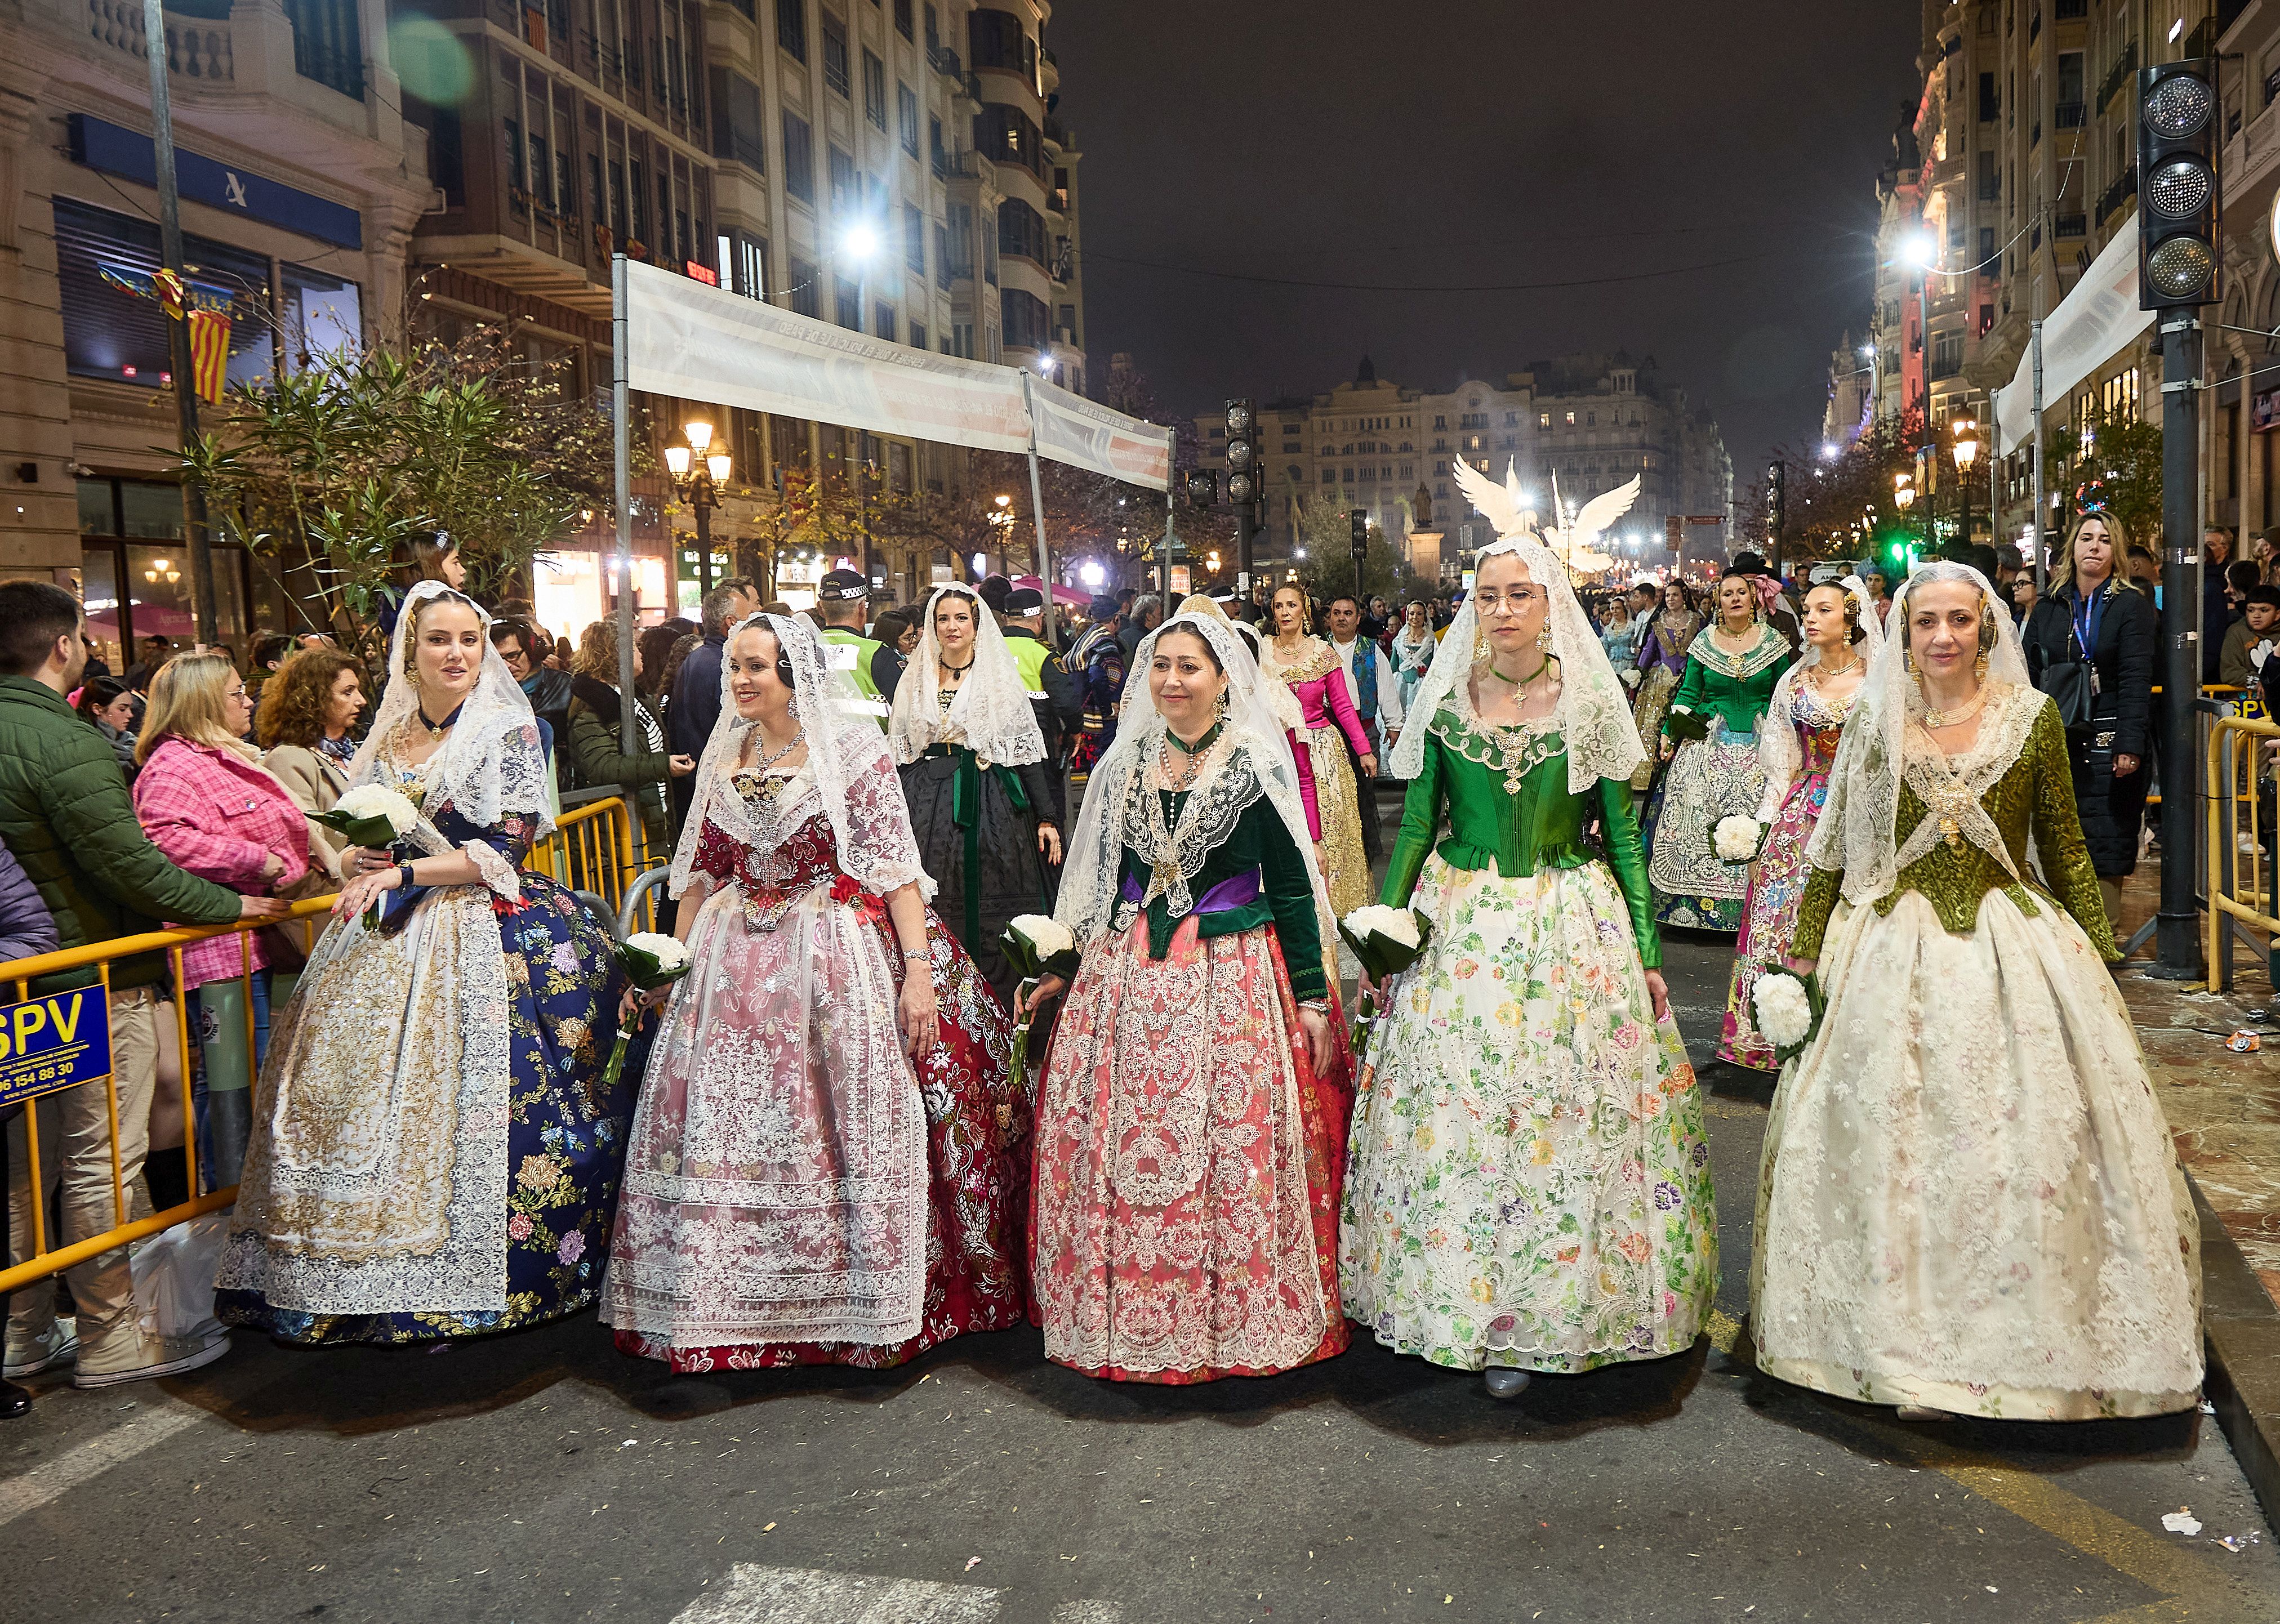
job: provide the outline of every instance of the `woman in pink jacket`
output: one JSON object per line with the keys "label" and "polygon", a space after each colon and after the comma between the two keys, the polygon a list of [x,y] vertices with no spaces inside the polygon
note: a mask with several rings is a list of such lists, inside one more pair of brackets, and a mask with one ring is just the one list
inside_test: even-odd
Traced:
{"label": "woman in pink jacket", "polygon": [[[258,751],[243,739],[253,712],[242,679],[227,658],[199,652],[173,660],[154,676],[137,752],[140,767],[133,795],[137,815],[152,841],[177,866],[247,895],[273,895],[299,884],[311,867],[307,826],[302,812],[281,783],[258,764]],[[273,949],[265,932],[213,937],[183,950],[181,994],[194,1000],[195,1023],[205,1064],[207,1158],[215,1189],[235,1181],[250,1123],[250,1082],[267,1046]],[[250,1066],[243,1044],[247,1000],[252,1009],[253,1043]]]}
{"label": "woman in pink jacket", "polygon": [[1282,679],[1298,700],[1304,720],[1294,738],[1301,762],[1310,763],[1313,794],[1306,805],[1332,912],[1340,920],[1370,901],[1371,881],[1362,838],[1361,812],[1353,766],[1344,744],[1350,742],[1365,776],[1375,776],[1375,757],[1346,687],[1342,664],[1326,640],[1312,635],[1306,597],[1298,587],[1285,585],[1272,598],[1273,635],[1261,650],[1261,669]]}

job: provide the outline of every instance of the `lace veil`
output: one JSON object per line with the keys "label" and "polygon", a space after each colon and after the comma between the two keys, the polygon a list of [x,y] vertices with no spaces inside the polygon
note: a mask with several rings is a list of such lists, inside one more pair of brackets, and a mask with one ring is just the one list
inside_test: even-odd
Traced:
{"label": "lace veil", "polygon": [[[1778,681],[1759,729],[1759,752],[1767,774],[1766,796],[1760,807],[1759,821],[1765,821],[1774,814],[1802,766],[1802,754],[1797,736],[1796,702],[1806,667],[1819,664],[1820,650],[1808,643],[1802,658],[1784,671]],[[1883,625],[1863,580],[1854,573],[1837,581],[1815,581],[1808,590],[1829,585],[1840,586],[1855,608],[1864,637],[1855,647],[1865,667],[1862,693],[1883,643]]]}
{"label": "lace veil", "polygon": [[391,643],[386,681],[372,727],[348,766],[350,788],[385,781],[381,755],[395,734],[419,713],[419,693],[410,673],[414,636],[421,609],[436,599],[452,600],[474,611],[484,635],[481,661],[475,682],[459,708],[458,722],[428,765],[423,804],[430,809],[447,804],[478,827],[495,828],[507,814],[533,815],[542,835],[552,832],[547,766],[530,703],[488,637],[492,619],[478,604],[438,580],[418,582],[407,592]]}
{"label": "lace veil", "polygon": [[[1876,900],[1892,887],[1903,865],[1896,835],[1900,783],[1907,770],[1905,744],[1907,727],[1925,714],[1925,702],[1907,658],[1906,628],[1914,595],[1924,586],[1943,581],[1968,582],[1979,592],[1983,619],[1996,632],[1984,682],[2014,685],[2034,698],[2016,629],[1985,578],[1968,565],[1941,559],[1921,565],[1894,595],[1891,635],[1885,637],[1864,681],[1831,772],[1829,799],[1807,849],[1813,866],[1844,871],[1843,895],[1857,905]],[[2007,707],[2014,725],[2030,724],[2038,704]],[[1997,709],[1990,704],[1985,726],[1998,721]],[[1968,825],[1964,832],[1978,840],[1982,833]],[[1975,747],[1973,758],[1984,759],[1990,753]],[[1997,771],[2018,753],[2014,746]]]}
{"label": "lace veil", "polygon": [[[1544,586],[1550,600],[1547,625],[1552,636],[1552,655],[1560,660],[1561,690],[1554,713],[1567,750],[1569,790],[1581,794],[1601,779],[1628,780],[1646,760],[1627,691],[1619,681],[1600,638],[1574,591],[1567,569],[1544,544],[1528,515],[1514,512],[1507,496],[1460,459],[1452,468],[1478,506],[1498,524],[1498,540],[1476,554],[1476,564],[1500,554],[1516,554],[1525,565],[1530,581]],[[1407,708],[1413,724],[1404,727],[1392,751],[1389,772],[1396,778],[1414,779],[1422,772],[1429,727],[1430,719],[1474,673],[1479,631],[1472,595],[1467,594]]]}
{"label": "lace veil", "polygon": [[1175,919],[1193,908],[1188,884],[1213,847],[1224,839],[1236,816],[1263,794],[1279,814],[1306,865],[1311,889],[1322,889],[1290,743],[1255,654],[1214,605],[1197,606],[1192,600],[1137,645],[1114,742],[1092,771],[1068,850],[1055,913],[1082,947],[1089,947],[1117,923],[1122,849],[1128,836],[1153,840],[1153,779],[1167,727],[1145,681],[1158,641],[1175,629],[1198,635],[1209,645],[1228,678],[1226,726],[1202,767],[1168,852],[1142,854],[1171,858],[1178,876],[1164,888]]}
{"label": "lace veil", "polygon": [[[749,627],[770,630],[792,670],[792,713],[805,732],[806,773],[833,830],[841,869],[874,894],[882,896],[915,881],[930,902],[936,888],[924,871],[894,767],[891,748],[850,675],[832,669],[821,638],[805,617],[752,614],[729,631],[728,650]],[[732,781],[758,725],[737,715],[728,658],[723,658],[720,713],[697,768],[693,804],[674,859],[667,889],[677,899],[689,889],[704,827],[708,820],[733,839],[759,850],[772,850],[790,830],[783,818],[756,811]]]}
{"label": "lace veil", "polygon": [[[1043,761],[1046,746],[1028,691],[996,618],[977,595],[961,587],[938,587],[927,602],[917,650],[897,685],[888,728],[898,761],[916,761],[935,743],[963,743],[988,764],[1019,766]],[[938,666],[939,647],[934,628],[936,606],[951,595],[967,600],[976,626],[972,667],[955,692],[946,713],[940,706]]]}

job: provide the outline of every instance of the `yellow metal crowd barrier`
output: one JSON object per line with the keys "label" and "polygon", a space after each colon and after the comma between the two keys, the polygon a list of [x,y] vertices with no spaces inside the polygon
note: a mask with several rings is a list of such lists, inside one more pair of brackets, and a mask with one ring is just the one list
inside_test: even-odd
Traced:
{"label": "yellow metal crowd barrier", "polygon": [[[26,1261],[0,1268],[0,1295],[20,1289],[108,1251],[234,1204],[235,1184],[200,1196],[196,1122],[191,1079],[192,1044],[187,994],[176,991],[173,1023],[181,1058],[179,1083],[189,1200],[142,1218],[132,1218],[127,1172],[119,1153],[119,1104],[116,1074],[74,1086],[104,1089],[109,1132],[113,1225],[109,1230],[59,1246],[50,1246],[46,1201],[49,1184],[41,1159],[38,1115],[45,1094],[25,1098],[22,1121],[26,1166],[11,1169],[11,1179],[28,1178],[30,1245]],[[614,797],[565,812],[554,834],[532,847],[525,866],[568,887],[602,896],[616,910],[638,867],[628,805]],[[235,934],[243,943],[239,983],[246,1027],[246,1055],[254,1054],[254,1012],[250,988],[250,941],[262,924],[240,922],[221,926],[171,929],[124,937],[0,965],[0,981],[19,1004],[32,997],[31,982],[67,971],[94,969],[108,1005],[113,963],[160,951],[168,955],[178,990],[183,979],[183,949],[199,942]],[[335,900],[329,896],[297,903],[287,925],[312,949]],[[11,1250],[23,1246],[23,1237],[11,1234]]]}
{"label": "yellow metal crowd barrier", "polygon": [[2264,935],[2259,949],[2269,955],[2280,928],[2271,882],[2271,860],[2266,846],[2271,841],[2275,789],[2266,742],[2280,739],[2280,725],[2258,717],[2220,715],[2207,717],[2203,787],[2207,802],[2204,943],[2211,990],[2228,990],[2230,981],[2230,940],[2236,928]]}

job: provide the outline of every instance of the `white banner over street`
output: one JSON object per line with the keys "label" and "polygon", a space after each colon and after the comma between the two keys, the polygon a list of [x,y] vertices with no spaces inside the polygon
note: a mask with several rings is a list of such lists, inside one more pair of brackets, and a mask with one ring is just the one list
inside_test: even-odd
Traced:
{"label": "white banner over street", "polygon": [[1039,456],[1159,491],[1169,487],[1173,446],[1169,429],[1115,412],[1040,378],[1028,379],[1032,419]]}
{"label": "white banner over street", "polygon": [[[2076,387],[2151,326],[2154,312],[2138,308],[2138,220],[2134,212],[2043,325],[2044,402],[2046,408],[2068,401]],[[2033,434],[2031,340],[2010,385],[1994,391],[1995,414],[2002,447],[2008,450],[2024,444]]]}
{"label": "white banner over street", "polygon": [[1030,450],[1034,419],[1038,455],[1136,484],[1167,489],[1171,463],[1167,429],[1105,408],[1032,376],[1026,383],[1022,369],[933,353],[859,334],[639,263],[626,264],[628,381],[633,389],[976,449],[1016,453]]}

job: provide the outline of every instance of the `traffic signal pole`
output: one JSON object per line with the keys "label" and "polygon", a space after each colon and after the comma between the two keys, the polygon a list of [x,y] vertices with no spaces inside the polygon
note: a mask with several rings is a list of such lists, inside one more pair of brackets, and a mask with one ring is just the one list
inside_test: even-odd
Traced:
{"label": "traffic signal pole", "polygon": [[2161,900],[2156,931],[2156,976],[2175,980],[2198,980],[2203,974],[2196,880],[2198,874],[2196,825],[2201,766],[2196,745],[2195,706],[2201,676],[2199,550],[2197,504],[2198,389],[2202,342],[2199,321],[2191,308],[2163,310],[2160,319],[2162,363],[2162,594],[2160,615],[2161,704]]}

